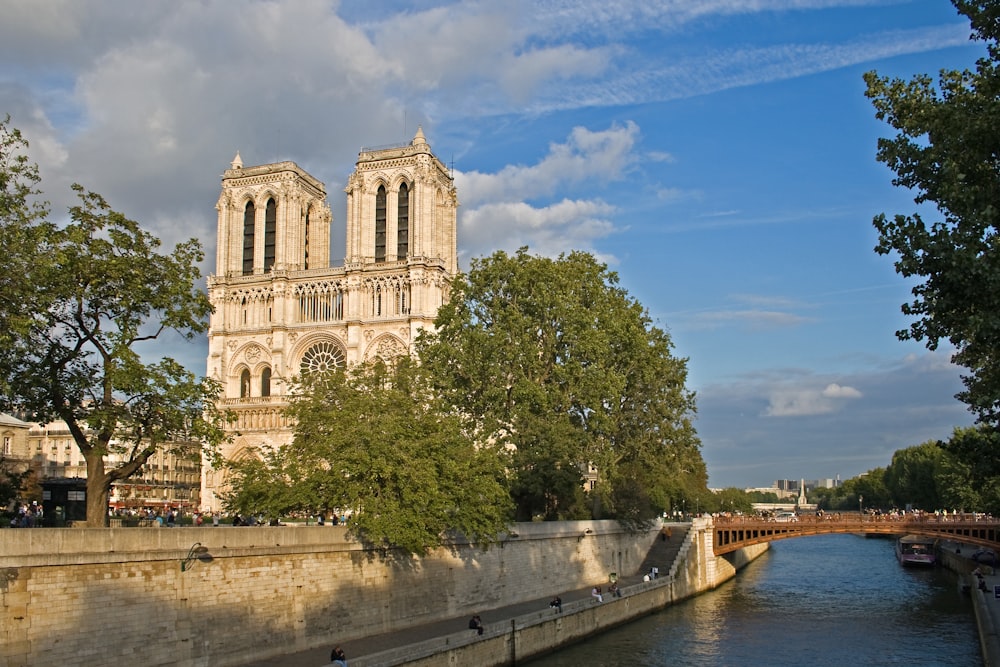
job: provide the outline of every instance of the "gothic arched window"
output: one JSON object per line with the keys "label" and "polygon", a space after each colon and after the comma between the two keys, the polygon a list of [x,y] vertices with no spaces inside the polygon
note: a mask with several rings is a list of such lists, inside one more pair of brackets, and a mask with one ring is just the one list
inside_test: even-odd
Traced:
{"label": "gothic arched window", "polygon": [[408,234],[410,201],[409,192],[409,188],[405,182],[399,186],[397,213],[397,259],[402,260],[406,259],[408,252]]}
{"label": "gothic arched window", "polygon": [[271,197],[267,202],[265,216],[264,253],[264,272],[270,271],[275,262],[276,228],[276,201]]}
{"label": "gothic arched window", "polygon": [[323,341],[309,348],[303,357],[301,364],[301,370],[304,375],[313,373],[324,374],[344,365],[345,361],[345,354],[339,346],[330,341]]}
{"label": "gothic arched window", "polygon": [[253,273],[255,209],[254,204],[251,200],[246,206],[244,215],[242,271],[243,275],[249,275]]}
{"label": "gothic arched window", "polygon": [[303,269],[309,269],[309,246],[310,240],[309,236],[310,228],[310,216],[311,208],[308,208],[305,214],[304,221],[304,256],[303,260],[304,262]]}
{"label": "gothic arched window", "polygon": [[380,185],[377,191],[376,198],[375,223],[375,262],[384,262],[386,257],[386,191],[384,186]]}
{"label": "gothic arched window", "polygon": [[247,398],[250,394],[250,384],[251,378],[249,369],[244,369],[240,376],[240,398]]}
{"label": "gothic arched window", "polygon": [[271,370],[269,367],[265,367],[262,372],[261,377],[261,397],[269,397],[271,394]]}

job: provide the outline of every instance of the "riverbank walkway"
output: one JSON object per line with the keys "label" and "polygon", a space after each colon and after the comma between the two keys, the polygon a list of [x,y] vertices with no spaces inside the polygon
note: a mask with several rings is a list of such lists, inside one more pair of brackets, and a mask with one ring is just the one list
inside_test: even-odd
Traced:
{"label": "riverbank walkway", "polygon": [[[283,655],[248,663],[243,667],[318,667],[330,664],[330,654],[333,647],[339,644],[344,651],[350,665],[378,665],[375,655],[418,644],[427,640],[464,632],[472,636],[475,631],[468,628],[471,614],[422,624],[391,632],[359,638],[342,640],[332,635],[327,646]],[[627,576],[619,576],[617,581],[623,596],[628,595],[630,588],[644,583],[643,577],[654,566],[658,568],[661,578],[665,577],[685,540],[690,524],[682,527],[674,524],[670,541],[657,540],[636,572]],[[554,595],[514,604],[473,611],[481,617],[485,634],[497,634],[509,631],[512,620],[526,615],[538,613],[553,615],[560,613],[549,606]],[[599,604],[591,597],[592,586],[559,592],[565,614],[583,605]],[[593,583],[602,588],[605,603],[610,601],[607,581]]]}
{"label": "riverbank walkway", "polygon": [[[330,665],[330,653],[334,645],[339,644],[344,651],[350,665],[378,665],[377,654],[416,645],[429,639],[465,632],[471,634],[475,631],[468,629],[469,615],[464,615],[381,634],[360,638],[345,640],[332,636],[327,646],[287,654],[248,663],[244,667],[318,667]],[[967,561],[965,571],[957,574],[972,587],[969,592],[976,609],[977,623],[986,667],[1000,667],[1000,592],[1000,567],[979,566],[983,574],[986,591],[975,589],[975,577],[970,574],[978,565],[968,557],[976,548],[945,541],[940,548],[954,554],[961,545],[961,557]],[[535,613],[557,614],[556,610],[549,608],[551,596],[475,612],[481,616],[486,633],[507,631],[513,618]],[[643,574],[661,559],[651,549],[651,553],[640,567],[639,573],[618,578],[619,584],[624,596],[628,594],[630,587],[643,583]],[[564,608],[569,612],[574,606],[597,603],[591,597],[591,586],[560,593]],[[608,598],[606,582],[596,582],[603,587],[606,602]],[[659,565],[661,573],[665,573],[671,564]],[[682,534],[675,544],[679,547]]]}

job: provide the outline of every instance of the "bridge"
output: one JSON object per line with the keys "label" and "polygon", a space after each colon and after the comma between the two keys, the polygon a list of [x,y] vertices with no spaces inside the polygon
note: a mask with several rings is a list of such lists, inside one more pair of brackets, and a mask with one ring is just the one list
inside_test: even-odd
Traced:
{"label": "bridge", "polygon": [[967,514],[942,516],[926,515],[918,517],[862,514],[856,513],[832,513],[819,516],[807,515],[800,516],[794,521],[785,521],[756,517],[715,517],[713,524],[713,550],[715,555],[722,555],[747,546],[791,538],[836,533],[902,535],[918,535],[954,541],[994,549],[1000,555],[1000,520],[982,515]]}

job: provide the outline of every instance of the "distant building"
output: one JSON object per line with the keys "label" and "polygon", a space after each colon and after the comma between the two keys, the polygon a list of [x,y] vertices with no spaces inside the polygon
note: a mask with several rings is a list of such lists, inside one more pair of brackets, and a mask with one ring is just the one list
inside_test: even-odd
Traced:
{"label": "distant building", "polygon": [[0,451],[2,455],[4,464],[8,470],[14,473],[22,473],[30,467],[30,456],[28,442],[28,434],[31,424],[4,413],[0,413]]}
{"label": "distant building", "polygon": [[[162,511],[167,508],[198,509],[200,496],[200,446],[196,443],[172,443],[153,454],[136,475],[118,482],[112,487],[109,503],[114,509],[147,509]],[[24,446],[19,460],[36,472],[44,488],[46,482],[55,480],[87,479],[87,464],[65,422],[58,421],[46,424],[27,424]],[[122,462],[122,458],[113,452],[104,457],[108,466],[113,467]],[[167,449],[181,450],[184,454],[168,452]]]}

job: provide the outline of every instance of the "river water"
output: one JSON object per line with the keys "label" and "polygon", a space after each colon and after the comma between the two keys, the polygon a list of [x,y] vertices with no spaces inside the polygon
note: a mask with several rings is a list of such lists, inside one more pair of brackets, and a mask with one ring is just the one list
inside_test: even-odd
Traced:
{"label": "river water", "polygon": [[981,667],[983,663],[970,596],[961,592],[958,578],[946,569],[904,569],[895,560],[893,540],[845,535],[822,535],[774,541],[770,550],[720,588],[532,662],[531,667],[625,666],[786,667],[840,666]]}

